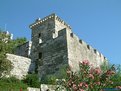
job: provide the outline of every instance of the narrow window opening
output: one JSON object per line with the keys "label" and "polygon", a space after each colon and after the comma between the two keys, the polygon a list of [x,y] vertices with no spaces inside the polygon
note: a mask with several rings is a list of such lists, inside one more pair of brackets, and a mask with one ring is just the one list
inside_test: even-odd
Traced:
{"label": "narrow window opening", "polygon": [[42,59],[42,53],[40,51],[39,56],[39,57],[37,58]]}
{"label": "narrow window opening", "polygon": [[41,37],[41,33],[39,33],[38,36],[39,39]]}
{"label": "narrow window opening", "polygon": [[91,46],[87,45],[87,48],[90,49],[90,47]]}
{"label": "narrow window opening", "polygon": [[106,57],[104,55],[104,60],[106,60]]}
{"label": "narrow window opening", "polygon": [[94,49],[94,53],[96,54],[96,49]]}
{"label": "narrow window opening", "polygon": [[70,36],[73,37],[73,33],[70,33]]}
{"label": "narrow window opening", "polygon": [[42,43],[41,33],[39,33],[38,36],[39,40],[39,44]]}
{"label": "narrow window opening", "polygon": [[82,45],[82,40],[80,40],[79,41]]}

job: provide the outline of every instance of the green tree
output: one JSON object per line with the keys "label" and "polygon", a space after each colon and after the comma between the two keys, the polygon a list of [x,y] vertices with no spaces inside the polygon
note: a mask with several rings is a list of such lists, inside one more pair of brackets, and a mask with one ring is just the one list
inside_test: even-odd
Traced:
{"label": "green tree", "polygon": [[[2,48],[3,50],[0,50],[1,51],[3,52],[3,51],[6,51],[6,53],[11,53],[14,54],[15,53],[15,50],[17,46],[21,45],[27,42],[27,39],[25,37],[19,38],[19,37],[18,38],[12,40],[10,39],[10,35],[7,34],[5,34],[5,32],[0,29],[0,47],[4,47],[4,48]],[[4,49],[5,49],[5,50]]]}
{"label": "green tree", "polygon": [[8,44],[7,43],[9,40],[9,36],[4,33],[1,31],[0,32],[0,75],[1,77],[3,72],[4,74],[9,72],[12,67],[11,62],[10,61],[6,59],[6,55],[8,48]]}
{"label": "green tree", "polygon": [[111,77],[111,81],[112,80],[114,84],[113,85],[114,87],[120,85],[121,83],[121,65],[114,65],[113,63],[113,65],[109,63],[106,63],[109,61],[105,61],[101,66],[102,71],[105,72],[110,69],[112,69],[114,72],[115,70],[115,72],[114,76]]}
{"label": "green tree", "polygon": [[15,49],[17,46],[22,44],[26,42],[26,38],[17,38],[13,40],[10,39],[10,35],[7,34],[0,29],[0,76],[1,76],[3,72],[4,74],[9,73],[12,68],[12,65],[10,61],[6,59],[6,53],[10,53],[14,54],[15,50]]}
{"label": "green tree", "polygon": [[7,50],[9,54],[10,53],[14,54],[15,52],[16,47],[23,44],[27,42],[27,40],[24,36],[23,38],[17,38],[8,42]]}
{"label": "green tree", "polygon": [[116,74],[111,78],[114,83],[114,87],[115,86],[121,85],[121,65],[114,65]]}

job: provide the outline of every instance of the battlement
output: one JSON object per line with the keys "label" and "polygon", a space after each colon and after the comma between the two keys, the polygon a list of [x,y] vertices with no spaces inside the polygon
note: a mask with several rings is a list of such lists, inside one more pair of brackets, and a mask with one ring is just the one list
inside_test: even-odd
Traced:
{"label": "battlement", "polygon": [[92,52],[92,53],[100,58],[105,59],[103,60],[107,60],[107,58],[101,54],[98,50],[94,48],[84,41],[77,36],[72,32],[71,34],[70,32],[70,35],[71,39],[78,42],[80,47],[81,46],[82,46],[86,48],[87,50]]}
{"label": "battlement", "polygon": [[69,25],[55,14],[54,12],[53,14],[52,14],[41,19],[40,18],[36,19],[36,21],[28,27],[32,28],[31,29],[38,25],[43,23],[49,20],[49,19],[53,19],[59,21],[60,22],[68,28],[71,29],[70,25]]}

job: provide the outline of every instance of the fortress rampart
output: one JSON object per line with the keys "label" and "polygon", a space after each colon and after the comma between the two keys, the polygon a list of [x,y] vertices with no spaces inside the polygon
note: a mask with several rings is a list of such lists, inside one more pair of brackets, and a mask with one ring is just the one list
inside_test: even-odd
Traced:
{"label": "fortress rampart", "polygon": [[83,61],[84,60],[88,60],[91,62],[89,63],[96,67],[98,67],[105,61],[107,61],[106,57],[98,51],[88,44],[82,40],[77,36],[73,33],[71,32],[73,31],[68,31],[67,29],[67,38],[68,42],[67,40],[68,55],[68,61],[71,67],[75,69],[73,70],[78,70],[79,62]]}
{"label": "fortress rampart", "polygon": [[37,19],[34,23],[30,25],[30,27],[32,30],[32,43],[31,56],[32,60],[35,64],[35,67],[37,67],[40,69],[37,69],[40,75],[40,79],[41,78],[48,74],[52,74],[56,72],[60,69],[62,65],[67,64],[69,64],[71,67],[73,71],[75,71],[79,69],[79,62],[83,61],[84,60],[89,60],[92,65],[96,67],[101,65],[103,62],[107,60],[106,57],[105,57],[98,51],[82,40],[77,37],[72,31],[71,27],[56,15],[54,14],[52,14],[42,19]]}

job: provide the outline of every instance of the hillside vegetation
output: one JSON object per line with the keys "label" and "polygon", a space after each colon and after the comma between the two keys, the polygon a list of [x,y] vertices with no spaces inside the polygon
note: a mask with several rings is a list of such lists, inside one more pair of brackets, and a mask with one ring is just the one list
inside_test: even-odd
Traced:
{"label": "hillside vegetation", "polygon": [[5,32],[0,29],[0,75],[1,77],[3,72],[5,74],[9,73],[12,68],[11,62],[10,61],[6,59],[6,53],[10,53],[14,54],[15,53],[15,49],[17,46],[22,44],[26,42],[26,38],[17,38],[12,40],[10,39],[10,35],[5,33]]}

